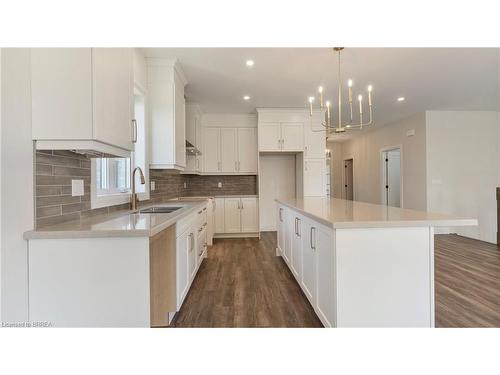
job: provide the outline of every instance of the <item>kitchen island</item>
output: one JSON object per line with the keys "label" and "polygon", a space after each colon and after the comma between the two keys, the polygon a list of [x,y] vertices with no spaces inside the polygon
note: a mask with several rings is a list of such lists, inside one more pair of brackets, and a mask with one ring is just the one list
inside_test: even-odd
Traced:
{"label": "kitchen island", "polygon": [[477,225],[477,220],[339,199],[308,197],[304,198],[276,200],[278,212],[278,240],[277,255],[281,255],[325,327],[434,327],[434,227]]}

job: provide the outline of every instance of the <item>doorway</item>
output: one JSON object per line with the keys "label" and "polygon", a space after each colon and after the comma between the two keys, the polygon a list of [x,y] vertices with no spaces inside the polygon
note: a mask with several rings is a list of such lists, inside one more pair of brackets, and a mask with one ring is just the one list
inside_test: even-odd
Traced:
{"label": "doorway", "polygon": [[393,207],[402,207],[402,175],[401,171],[402,167],[401,146],[389,149],[381,150],[382,156],[382,192],[383,196],[382,200],[383,204]]}
{"label": "doorway", "polygon": [[353,200],[353,160],[352,158],[350,159],[345,159],[344,162],[344,199],[349,200]]}

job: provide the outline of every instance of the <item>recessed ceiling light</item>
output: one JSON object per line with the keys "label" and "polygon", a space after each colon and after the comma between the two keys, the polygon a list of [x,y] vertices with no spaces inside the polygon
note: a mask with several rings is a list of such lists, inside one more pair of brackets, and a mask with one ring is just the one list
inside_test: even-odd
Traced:
{"label": "recessed ceiling light", "polygon": [[250,96],[246,95],[242,97],[244,98],[243,99],[246,101],[250,100]]}
{"label": "recessed ceiling light", "polygon": [[405,101],[405,97],[398,97],[397,100],[398,101],[400,102]]}
{"label": "recessed ceiling light", "polygon": [[247,66],[250,67],[254,66],[254,61],[252,60],[247,60],[246,63]]}

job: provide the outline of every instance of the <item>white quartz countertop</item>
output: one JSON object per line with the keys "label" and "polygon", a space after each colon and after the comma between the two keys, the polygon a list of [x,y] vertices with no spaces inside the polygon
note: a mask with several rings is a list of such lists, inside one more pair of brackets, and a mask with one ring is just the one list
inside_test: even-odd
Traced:
{"label": "white quartz countertop", "polygon": [[279,199],[275,201],[327,226],[335,229],[348,228],[372,228],[395,227],[412,227],[431,226],[435,227],[444,226],[471,226],[478,225],[477,219],[468,218],[464,218],[441,214],[386,206],[355,201],[332,198],[312,197],[307,197],[303,198]]}
{"label": "white quartz countertop", "polygon": [[[92,217],[80,220],[69,221],[64,223],[49,226],[25,232],[23,238],[27,240],[36,239],[86,238],[119,237],[151,237],[174,224],[179,220],[200,208],[208,201],[205,197],[191,200],[173,201],[165,203],[148,205],[140,208],[135,211],[120,211],[109,214]],[[171,213],[164,213],[144,214],[138,213],[139,209],[144,209],[152,207],[169,207],[173,206],[182,208]]]}

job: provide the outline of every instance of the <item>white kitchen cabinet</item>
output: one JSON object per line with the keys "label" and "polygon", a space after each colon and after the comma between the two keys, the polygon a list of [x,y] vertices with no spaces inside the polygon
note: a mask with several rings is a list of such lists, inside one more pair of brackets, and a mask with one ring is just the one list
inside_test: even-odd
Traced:
{"label": "white kitchen cabinet", "polygon": [[277,237],[277,243],[278,249],[282,255],[284,250],[285,238],[285,219],[286,211],[285,207],[281,206],[278,206],[278,216],[277,214],[278,221],[277,226],[278,230]]}
{"label": "white kitchen cabinet", "polygon": [[257,198],[251,197],[241,197],[241,233],[249,233],[258,232],[258,202]]}
{"label": "white kitchen cabinet", "polygon": [[301,238],[303,231],[303,221],[302,216],[298,215],[293,211],[291,211],[293,220],[292,221],[293,226],[291,248],[291,259],[290,268],[293,274],[299,283],[301,279],[302,275],[302,238]]}
{"label": "white kitchen cabinet", "polygon": [[303,196],[307,197],[316,196],[326,196],[326,162],[325,157],[321,159],[304,159],[303,182]]}
{"label": "white kitchen cabinet", "polygon": [[203,140],[203,156],[204,172],[214,173],[222,171],[220,159],[221,147],[220,128],[210,128],[206,127],[203,132],[204,135]]}
{"label": "white kitchen cabinet", "polygon": [[260,122],[258,130],[259,134],[259,145],[258,147],[260,152],[299,152],[303,151],[303,130],[304,122]]}
{"label": "white kitchen cabinet", "polygon": [[226,233],[241,233],[241,202],[240,198],[225,198],[224,209],[225,230],[223,231]]}
{"label": "white kitchen cabinet", "polygon": [[215,233],[224,233],[225,229],[225,199],[223,198],[215,198]]}
{"label": "white kitchen cabinet", "polygon": [[196,273],[197,260],[196,249],[196,234],[194,230],[189,233],[189,243],[187,260],[188,266],[188,275],[189,283],[188,281],[189,287],[192,280],[193,280]]}
{"label": "white kitchen cabinet", "polygon": [[303,290],[306,296],[312,305],[315,306],[316,302],[316,279],[317,275],[316,270],[316,264],[317,260],[316,253],[316,246],[317,230],[314,226],[313,223],[308,220],[303,220],[303,228],[304,230],[302,238],[302,262],[303,262],[301,284]]}
{"label": "white kitchen cabinet", "polygon": [[259,151],[281,151],[281,126],[279,122],[263,122],[259,124],[258,130],[259,148],[258,146]]}
{"label": "white kitchen cabinet", "polygon": [[304,124],[304,158],[309,158],[316,159],[325,158],[326,142],[326,135],[325,128],[320,125],[318,126],[313,126],[309,123]]}
{"label": "white kitchen cabinet", "polygon": [[[185,119],[186,129],[186,140],[193,145],[196,149],[200,151],[203,149],[201,129],[201,119],[202,113],[198,103],[186,103]],[[186,153],[186,167],[182,173],[185,174],[200,174],[202,170],[202,165],[203,155],[198,154]]]}
{"label": "white kitchen cabinet", "polygon": [[205,173],[212,174],[257,174],[257,155],[256,128],[230,128],[206,127],[203,131],[203,168],[199,168]]}
{"label": "white kitchen cabinet", "polygon": [[119,150],[131,151],[134,147],[133,142],[135,137],[132,118],[133,112],[133,76],[132,49],[122,48],[84,48],[80,49],[64,48],[49,48],[45,49],[32,49],[31,54],[32,137],[37,143],[37,148],[57,148],[87,149],[90,147],[98,151],[114,153],[113,148],[117,148],[115,154],[121,154]]}
{"label": "white kitchen cabinet", "polygon": [[215,214],[216,207],[215,200],[214,198],[210,198],[207,207],[207,245],[211,246],[212,244],[213,246],[213,237],[215,230]]}
{"label": "white kitchen cabinet", "polygon": [[257,128],[238,128],[237,131],[238,157],[238,173],[257,173]]}
{"label": "white kitchen cabinet", "polygon": [[335,308],[334,303],[335,297],[334,293],[335,291],[334,270],[335,268],[334,259],[332,231],[324,228],[319,225],[315,225],[313,242],[315,247],[317,280],[316,295],[316,311],[320,318],[326,325],[331,327],[335,326]]}
{"label": "white kitchen cabinet", "polygon": [[149,94],[151,130],[151,161],[150,168],[155,169],[173,169],[184,170],[186,166],[185,130],[185,110],[184,87],[187,82],[180,66],[177,62],[173,63],[169,60],[157,59],[148,59]]}
{"label": "white kitchen cabinet", "polygon": [[221,169],[223,173],[236,173],[238,170],[238,136],[237,129],[231,128],[221,128],[220,131],[221,145],[221,149],[220,153],[221,157]]}

